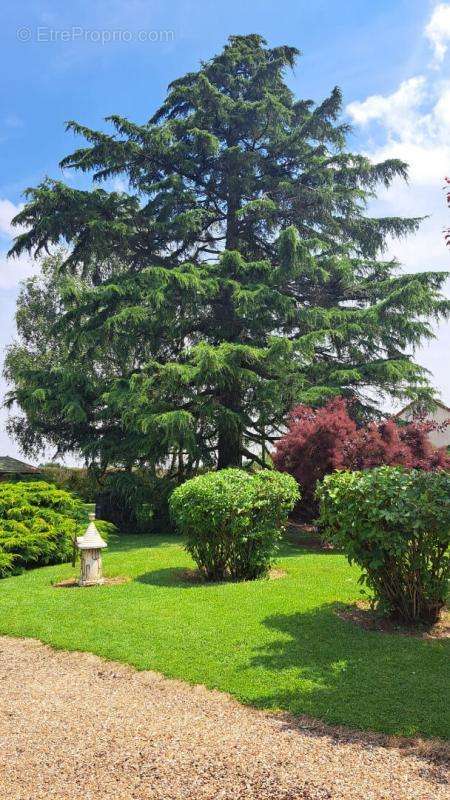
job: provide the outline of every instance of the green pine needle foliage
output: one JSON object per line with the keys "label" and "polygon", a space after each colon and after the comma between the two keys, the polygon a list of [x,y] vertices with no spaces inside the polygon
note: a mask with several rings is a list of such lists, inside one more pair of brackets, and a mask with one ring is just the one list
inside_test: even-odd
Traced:
{"label": "green pine needle foliage", "polygon": [[19,572],[26,568],[68,561],[72,556],[74,538],[84,532],[83,528],[86,524],[86,516],[83,503],[76,499],[70,494],[42,481],[19,482],[12,483],[0,483],[0,577]]}
{"label": "green pine needle foliage", "polygon": [[[382,255],[388,238],[415,232],[419,219],[369,217],[368,204],[378,188],[407,175],[405,164],[395,159],[376,164],[346,148],[347,126],[340,121],[342,98],[337,88],[320,104],[293,96],[285,77],[299,56],[294,47],[269,47],[259,35],[232,36],[220,54],[170,85],[165,102],[144,125],[114,115],[107,120],[113,131],[96,131],[72,121],[68,129],[84,138],[87,144],[62,160],[62,166],[93,175],[94,187],[81,190],[50,178],[31,190],[15,221],[26,230],[15,239],[12,255],[28,251],[37,255],[64,244],[68,251],[47,258],[42,277],[28,280],[19,299],[17,317],[19,341],[9,349],[5,373],[12,386],[9,401],[21,410],[10,426],[26,453],[53,444],[59,452],[77,452],[102,472],[109,466],[165,471],[181,480],[208,466],[239,466],[244,458],[267,464],[266,454],[290,407],[296,403],[319,404],[335,394],[354,399],[361,414],[375,414],[387,398],[431,398],[427,372],[413,361],[414,350],[433,335],[433,324],[450,310],[440,291],[446,275],[426,270],[410,277]],[[111,192],[99,184],[119,176],[127,190]]]}

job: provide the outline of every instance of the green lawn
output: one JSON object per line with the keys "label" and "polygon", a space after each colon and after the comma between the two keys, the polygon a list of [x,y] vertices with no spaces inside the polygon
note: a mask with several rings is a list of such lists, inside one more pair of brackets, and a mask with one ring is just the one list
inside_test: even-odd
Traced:
{"label": "green lawn", "polygon": [[0,582],[0,634],[36,637],[56,647],[89,651],[113,659],[226,691],[242,701],[260,707],[307,714],[328,721],[404,735],[448,736],[450,728],[448,694],[450,663],[448,641],[428,641],[361,630],[335,616],[336,602],[348,602],[359,598],[358,571],[349,567],[343,555],[314,552],[285,544],[278,565],[288,572],[285,578],[236,584],[188,585],[180,578],[180,570],[192,564],[177,538],[151,537],[124,537],[107,551],[103,560],[108,576],[127,575],[133,578],[128,584],[82,589],[54,589],[51,584],[75,574],[70,564],[38,569]]}

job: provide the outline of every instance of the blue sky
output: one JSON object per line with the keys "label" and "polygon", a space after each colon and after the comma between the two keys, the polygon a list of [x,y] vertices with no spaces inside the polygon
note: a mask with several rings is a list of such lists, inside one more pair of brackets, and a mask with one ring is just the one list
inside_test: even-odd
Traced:
{"label": "blue sky", "polygon": [[[450,170],[450,3],[421,0],[265,0],[210,2],[134,0],[87,2],[75,0],[65,6],[56,2],[10,2],[4,10],[0,38],[0,214],[0,357],[14,335],[14,308],[20,279],[36,270],[36,265],[26,260],[7,262],[5,256],[11,237],[10,219],[21,202],[23,188],[37,183],[46,175],[61,177],[57,162],[75,147],[75,139],[64,131],[65,120],[74,119],[93,127],[103,127],[103,117],[114,112],[144,122],[162,100],[168,83],[219,51],[229,34],[259,32],[272,44],[296,45],[304,53],[289,81],[297,95],[320,101],[337,83],[343,91],[346,113],[355,126],[349,146],[377,158],[397,155],[412,164],[410,186],[396,184],[388,193],[382,192],[373,207],[378,214],[429,214],[420,232],[409,241],[392,244],[390,249],[410,271],[431,268],[450,269],[450,253],[444,246],[441,231],[450,218],[444,202],[443,178]],[[446,403],[450,404],[449,350],[450,326],[440,326],[437,340],[417,353],[417,359],[432,371],[434,382]],[[4,430],[5,414],[0,412],[0,453],[19,454],[15,443],[9,441]],[[76,185],[75,175],[66,177]],[[0,382],[0,396],[6,389]]]}

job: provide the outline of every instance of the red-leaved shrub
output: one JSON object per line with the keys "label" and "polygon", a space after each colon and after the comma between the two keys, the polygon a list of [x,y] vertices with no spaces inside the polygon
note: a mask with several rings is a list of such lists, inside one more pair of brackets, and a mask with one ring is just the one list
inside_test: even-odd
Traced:
{"label": "red-leaved shrub", "polygon": [[417,468],[428,471],[440,468],[450,469],[450,459],[444,449],[437,449],[432,446],[427,437],[428,432],[434,427],[432,423],[422,421],[405,424],[399,424],[393,419],[358,427],[349,414],[346,401],[341,398],[335,398],[322,407],[316,409],[302,405],[295,407],[289,415],[289,431],[277,441],[273,460],[277,469],[295,476],[302,489],[302,501],[297,511],[304,520],[313,518],[317,510],[314,493],[317,481],[337,469],[363,470],[384,465]]}

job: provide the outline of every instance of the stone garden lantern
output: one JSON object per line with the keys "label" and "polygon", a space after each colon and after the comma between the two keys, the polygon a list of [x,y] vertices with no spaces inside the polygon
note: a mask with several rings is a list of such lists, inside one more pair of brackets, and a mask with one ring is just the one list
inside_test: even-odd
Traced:
{"label": "stone garden lantern", "polygon": [[77,546],[80,551],[81,569],[80,577],[78,582],[79,586],[85,586],[98,585],[104,582],[102,575],[102,557],[101,552],[107,545],[100,535],[94,523],[95,518],[95,514],[89,513],[89,524],[83,536],[77,538]]}

